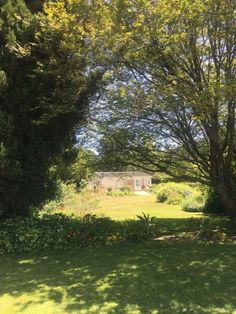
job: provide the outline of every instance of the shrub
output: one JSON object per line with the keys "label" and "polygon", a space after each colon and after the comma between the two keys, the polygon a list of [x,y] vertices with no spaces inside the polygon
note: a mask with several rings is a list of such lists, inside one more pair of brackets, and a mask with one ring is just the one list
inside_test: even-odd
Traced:
{"label": "shrub", "polygon": [[185,197],[192,195],[194,192],[193,188],[192,188],[188,185],[183,183],[179,183],[170,182],[166,183],[163,183],[159,184],[155,190],[157,194],[157,201],[162,203],[165,202],[171,204],[181,204]]}
{"label": "shrub", "polygon": [[138,221],[139,219],[140,226],[140,230],[142,230],[142,236],[143,238],[147,238],[153,235],[154,233],[155,219],[154,215],[152,218],[149,214],[142,213],[142,215],[137,215]]}
{"label": "shrub", "polygon": [[114,190],[107,192],[107,195],[110,196],[125,196],[125,195],[122,191],[118,190]]}
{"label": "shrub", "polygon": [[90,213],[95,209],[96,209],[98,205],[98,201],[93,197],[91,197],[91,193],[89,191],[85,191],[78,193],[76,189],[76,184],[71,184],[60,182],[58,186],[58,194],[56,199],[45,204],[43,208],[40,211],[40,215],[53,213],[54,212],[59,212],[63,211],[63,213],[70,214],[74,214],[77,216],[83,216],[88,213]]}
{"label": "shrub", "polygon": [[158,192],[159,186],[161,184],[153,184],[148,188],[149,192],[156,194]]}
{"label": "shrub", "polygon": [[128,219],[130,220],[125,220],[125,221],[121,223],[120,234],[122,239],[124,240],[133,241],[144,240],[150,238],[153,234],[152,229],[153,229],[151,225],[149,225],[149,226],[142,221],[140,220],[134,220]]}
{"label": "shrub", "polygon": [[199,232],[198,231],[197,236],[201,239],[213,241],[225,241],[228,237],[227,232],[226,234],[226,229],[221,226],[216,226],[213,220],[207,219],[202,219]]}
{"label": "shrub", "polygon": [[129,240],[139,240],[149,238],[153,233],[153,223],[152,218],[147,215],[142,217],[137,220],[129,220],[122,222],[114,221],[107,217],[98,218],[94,215],[87,214],[84,218],[78,219],[61,214],[55,214],[53,215],[46,215],[39,217],[7,219],[0,222],[0,253],[16,253],[56,249],[64,249],[72,247],[77,247],[86,246],[91,244],[106,243]]}
{"label": "shrub", "polygon": [[91,214],[98,206],[99,201],[93,196],[91,196],[91,192],[88,191],[80,192],[78,196],[77,194],[77,199],[75,199],[76,203],[70,207],[67,207],[67,212],[70,213],[76,214],[77,216],[81,216],[81,217],[88,213],[90,213]]}
{"label": "shrub", "polygon": [[207,198],[203,211],[206,213],[210,214],[221,215],[225,214],[225,210],[224,205],[223,205],[217,192],[214,190],[210,188],[209,188],[207,192]]}
{"label": "shrub", "polygon": [[9,219],[0,224],[1,228],[0,235],[0,251],[11,253],[20,252],[39,251],[47,249],[61,249],[73,246],[82,246],[87,245],[90,243],[105,242],[115,230],[114,223],[107,218],[99,218],[89,221],[83,221],[79,219],[75,219],[61,214],[56,214],[54,215],[46,215],[41,218]]}
{"label": "shrub", "polygon": [[122,187],[122,188],[114,190],[113,191],[110,187],[108,190],[107,195],[112,196],[130,196],[135,194],[131,191],[131,189],[127,187]]}
{"label": "shrub", "polygon": [[131,189],[128,187],[121,187],[120,190],[121,192],[129,194],[130,193],[132,193]]}
{"label": "shrub", "polygon": [[204,205],[204,201],[202,196],[198,194],[194,194],[184,199],[181,205],[183,211],[190,212],[201,212],[203,209]]}
{"label": "shrub", "polygon": [[[46,215],[40,218],[39,217],[6,219],[0,222],[0,254],[50,250],[55,250],[71,248],[78,248],[84,246],[111,243],[123,241],[138,241],[148,239],[154,236],[160,235],[161,225],[155,218],[144,214],[140,216],[135,220],[115,221],[107,217],[98,218],[95,215],[87,214],[82,218],[78,219],[60,214]],[[217,219],[191,219],[185,231],[190,230],[201,239],[214,240],[222,240],[226,239],[226,230],[230,231],[230,222],[226,219]],[[180,232],[183,227],[177,229],[173,224],[175,232]],[[163,232],[166,233],[165,227]]]}
{"label": "shrub", "polygon": [[56,198],[53,200],[46,202],[44,206],[42,207],[40,211],[42,215],[44,214],[51,213],[55,210],[59,208],[62,208],[69,205],[74,201],[78,194],[76,190],[76,185],[74,184],[68,184],[61,181],[60,180],[57,184],[57,191]]}

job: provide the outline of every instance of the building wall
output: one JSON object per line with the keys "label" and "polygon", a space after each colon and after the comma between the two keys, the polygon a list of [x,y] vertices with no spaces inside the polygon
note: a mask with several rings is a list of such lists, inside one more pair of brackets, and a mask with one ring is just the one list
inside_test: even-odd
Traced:
{"label": "building wall", "polygon": [[111,188],[114,189],[119,189],[123,187],[127,187],[131,189],[131,190],[138,191],[148,188],[151,184],[151,176],[135,176],[129,177],[131,176],[123,177],[102,177],[95,176],[89,185],[89,188],[94,189],[92,188],[105,189]]}
{"label": "building wall", "polygon": [[133,179],[134,185],[133,189],[135,190],[133,191],[137,191],[145,189],[149,187],[150,185],[151,187],[151,177],[147,176],[141,176],[143,177],[138,176],[134,176]]}
{"label": "building wall", "polygon": [[117,189],[121,188],[123,185],[122,179],[119,177],[103,177],[101,180],[101,184],[104,188],[108,188]]}

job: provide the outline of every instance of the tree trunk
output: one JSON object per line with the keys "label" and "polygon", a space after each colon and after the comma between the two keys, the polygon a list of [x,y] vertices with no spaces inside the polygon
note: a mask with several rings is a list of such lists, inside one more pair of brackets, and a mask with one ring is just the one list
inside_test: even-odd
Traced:
{"label": "tree trunk", "polygon": [[232,192],[235,188],[234,185],[230,190],[226,187],[224,183],[220,182],[217,185],[217,192],[218,192],[222,202],[224,206],[231,221],[231,222],[235,232],[236,230],[236,191]]}
{"label": "tree trunk", "polygon": [[231,162],[228,165],[225,161],[224,152],[220,141],[219,130],[218,113],[213,113],[211,123],[213,127],[210,129],[208,131],[210,143],[210,165],[211,163],[210,171],[210,175],[212,183],[218,193],[223,205],[224,205],[226,212],[230,219],[233,227],[236,232],[236,187],[235,183],[234,173]]}

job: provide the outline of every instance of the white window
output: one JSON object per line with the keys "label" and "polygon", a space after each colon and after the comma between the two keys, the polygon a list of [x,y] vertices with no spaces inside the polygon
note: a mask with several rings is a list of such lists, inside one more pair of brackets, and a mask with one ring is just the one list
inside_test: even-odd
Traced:
{"label": "white window", "polygon": [[140,187],[141,185],[141,181],[138,179],[135,180],[135,185],[136,187]]}

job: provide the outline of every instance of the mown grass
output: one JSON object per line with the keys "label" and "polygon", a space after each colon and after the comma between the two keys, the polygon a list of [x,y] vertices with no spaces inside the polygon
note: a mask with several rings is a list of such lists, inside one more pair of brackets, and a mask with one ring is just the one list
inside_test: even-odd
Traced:
{"label": "mown grass", "polygon": [[135,216],[142,214],[142,212],[149,214],[158,218],[192,218],[190,217],[200,218],[204,216],[200,213],[193,213],[185,212],[182,210],[180,205],[176,205],[161,203],[156,203],[156,194],[149,194],[151,195],[139,196],[139,195],[119,197],[108,197],[100,198],[98,203],[98,207],[93,211],[96,215],[101,213],[112,218],[112,219],[121,220],[130,218],[132,219],[137,217]]}
{"label": "mown grass", "polygon": [[235,270],[236,250],[236,245],[231,243],[220,244],[214,243],[210,244],[191,241],[154,241],[150,242],[126,244],[81,249],[71,251],[53,252],[0,257],[0,313],[9,314],[21,313],[25,314],[78,313],[82,314],[93,313],[106,314],[104,313],[153,314],[189,313],[196,314],[207,313],[211,314],[222,313],[233,314],[236,310],[236,274]]}
{"label": "mown grass", "polygon": [[[156,240],[151,241],[115,244],[56,251],[0,256],[0,313],[9,314],[53,314],[67,313],[94,314],[170,314],[174,313],[205,314],[236,314],[236,274],[235,270],[236,250],[236,243],[231,242],[219,243],[213,243],[185,240]],[[156,203],[155,195],[147,196],[113,197],[100,198],[100,205],[95,212],[101,213],[114,219],[122,220],[128,218],[135,218],[137,214],[144,212],[157,217],[156,223],[160,235],[199,230],[202,215],[198,213],[188,213],[181,210],[180,206]],[[220,219],[214,219],[216,225],[226,223]]]}

